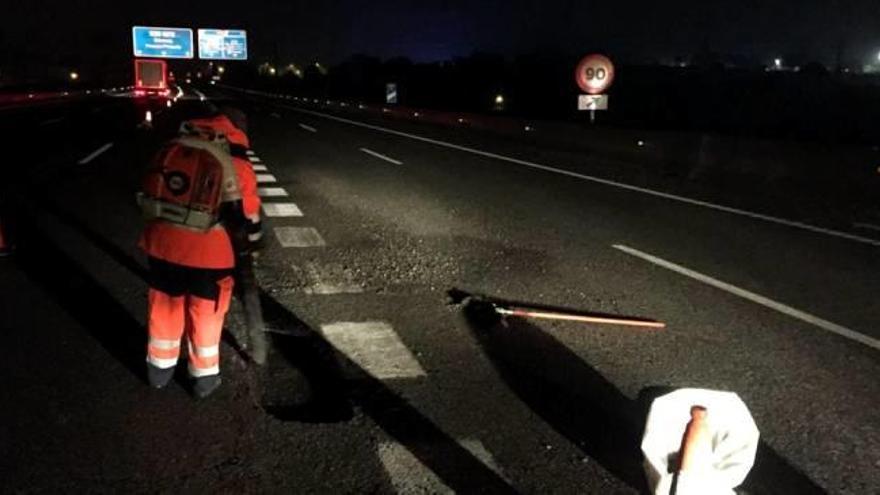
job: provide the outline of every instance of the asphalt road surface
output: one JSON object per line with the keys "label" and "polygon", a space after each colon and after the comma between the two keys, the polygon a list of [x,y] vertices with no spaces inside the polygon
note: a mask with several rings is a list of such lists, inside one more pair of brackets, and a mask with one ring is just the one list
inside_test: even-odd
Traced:
{"label": "asphalt road surface", "polygon": [[[603,158],[541,147],[540,138],[525,141],[467,130],[396,120],[350,106],[262,97],[231,90],[185,88],[185,96],[170,109],[152,103],[153,129],[140,127],[148,107],[123,96],[103,96],[0,113],[9,159],[4,165],[4,227],[14,223],[18,252],[0,262],[0,310],[5,356],[0,362],[0,492],[95,491],[99,492],[412,493],[637,493],[645,490],[638,444],[651,398],[677,387],[696,387],[736,391],[748,405],[762,434],[757,462],[741,491],[748,493],[874,493],[880,485],[880,306],[880,242],[863,234],[776,216],[771,204],[758,210],[672,191],[661,181],[621,182]],[[242,318],[234,309],[222,351],[224,386],[201,403],[190,398],[183,374],[168,390],[152,391],[144,384],[145,262],[135,245],[141,221],[134,200],[140,171],[158,143],[206,105],[201,96],[218,105],[233,105],[246,111],[264,205],[268,243],[257,266],[273,345],[268,366],[255,370],[236,349]],[[533,303],[657,319],[669,325],[662,331],[515,319],[499,320],[448,301],[451,288]]]}

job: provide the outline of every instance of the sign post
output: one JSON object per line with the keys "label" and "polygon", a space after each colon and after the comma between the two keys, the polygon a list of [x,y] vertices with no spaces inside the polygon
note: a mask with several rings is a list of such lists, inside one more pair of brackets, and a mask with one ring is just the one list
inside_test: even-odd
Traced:
{"label": "sign post", "polygon": [[596,121],[595,111],[608,109],[608,95],[603,94],[613,83],[615,75],[615,67],[609,58],[600,54],[592,54],[583,58],[579,63],[575,71],[575,80],[580,89],[586,93],[579,96],[578,103],[578,110],[583,111],[589,110],[591,125]]}

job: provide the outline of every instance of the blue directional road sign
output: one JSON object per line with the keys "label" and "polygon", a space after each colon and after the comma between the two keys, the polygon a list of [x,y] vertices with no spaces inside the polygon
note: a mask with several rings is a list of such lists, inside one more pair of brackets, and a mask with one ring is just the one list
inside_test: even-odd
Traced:
{"label": "blue directional road sign", "polygon": [[245,30],[198,29],[199,54],[199,58],[206,60],[247,60],[247,36]]}
{"label": "blue directional road sign", "polygon": [[136,26],[132,28],[134,52],[135,57],[160,58],[174,58],[189,59],[194,58],[193,33],[191,29],[180,28],[148,27]]}

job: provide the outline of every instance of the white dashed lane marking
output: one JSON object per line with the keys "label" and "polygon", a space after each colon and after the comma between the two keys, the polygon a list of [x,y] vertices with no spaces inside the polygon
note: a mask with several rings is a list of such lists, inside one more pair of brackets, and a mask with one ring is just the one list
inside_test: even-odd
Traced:
{"label": "white dashed lane marking", "polygon": [[273,183],[277,182],[277,180],[275,176],[271,174],[258,174],[256,175],[257,183],[260,184]]}
{"label": "white dashed lane marking", "polygon": [[320,264],[313,262],[307,262],[302,271],[302,277],[308,280],[309,285],[304,288],[304,292],[309,295],[323,295],[356,294],[364,292],[362,286],[355,281],[353,274],[342,265],[337,263],[325,264]]}
{"label": "white dashed lane marking", "polygon": [[254,156],[255,154],[256,153],[252,150],[249,149],[245,151],[248,156]]}
{"label": "white dashed lane marking", "polygon": [[301,128],[309,132],[316,133],[317,131],[317,129],[311,126],[304,124],[300,123],[299,126]]}
{"label": "white dashed lane marking", "polygon": [[276,237],[281,245],[286,248],[300,248],[317,247],[326,246],[325,242],[316,229],[309,227],[276,227],[274,230]]}
{"label": "white dashed lane marking", "polygon": [[262,197],[286,197],[289,195],[285,189],[278,187],[269,187],[267,188],[258,188],[258,195]]}
{"label": "white dashed lane marking", "polygon": [[415,357],[401,340],[390,324],[379,321],[374,322],[339,322],[321,326],[322,333],[332,345],[360,367],[379,380],[420,377],[427,375]]}
{"label": "white dashed lane marking", "polygon": [[249,158],[250,162],[255,164],[260,163],[262,163],[262,161],[259,157],[255,156],[249,156]]}
{"label": "white dashed lane marking", "polygon": [[396,165],[401,165],[404,163],[400,161],[379,153],[371,150],[367,148],[360,148],[360,152],[361,151],[372,156]]}
{"label": "white dashed lane marking", "polygon": [[623,245],[614,245],[613,247],[618,250],[703,283],[792,317],[846,338],[866,345],[880,351],[880,340],[876,339],[779,302],[719,280],[671,262]]}
{"label": "white dashed lane marking", "polygon": [[303,213],[295,203],[263,203],[262,206],[264,213],[267,217],[302,217]]}
{"label": "white dashed lane marking", "polygon": [[[444,483],[431,469],[426,466],[408,449],[402,444],[395,442],[383,442],[378,445],[378,455],[383,467],[388,474],[394,491],[401,494],[410,493],[451,494],[455,492]],[[504,477],[494,458],[480,441],[471,439],[458,440],[460,445],[490,469],[503,478]]]}
{"label": "white dashed lane marking", "polygon": [[253,163],[252,168],[255,172],[263,172],[268,171],[267,167],[265,165],[261,164],[254,164]]}
{"label": "white dashed lane marking", "polygon": [[64,117],[61,117],[57,118],[49,119],[40,123],[41,126],[47,126],[59,123],[63,121],[64,121]]}
{"label": "white dashed lane marking", "polygon": [[83,165],[87,164],[95,159],[99,156],[107,151],[113,147],[114,143],[108,143],[95,150],[94,152],[79,160],[78,164]]}

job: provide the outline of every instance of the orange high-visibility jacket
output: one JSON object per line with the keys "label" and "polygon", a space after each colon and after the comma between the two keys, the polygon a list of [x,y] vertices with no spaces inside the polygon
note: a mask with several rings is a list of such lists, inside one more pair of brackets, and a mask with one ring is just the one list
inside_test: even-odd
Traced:
{"label": "orange high-visibility jacket", "polygon": [[[235,257],[231,240],[223,225],[219,224],[207,232],[199,232],[164,221],[157,220],[148,223],[142,234],[139,244],[148,256],[187,267],[211,269],[227,269],[235,266]],[[257,190],[257,181],[249,160],[233,158],[233,163],[240,189],[245,216],[255,224],[259,222],[260,200]],[[198,121],[196,125],[210,125],[219,131],[226,133],[226,125],[236,131],[235,144],[248,142],[247,136],[232,125],[225,115],[217,118]]]}

